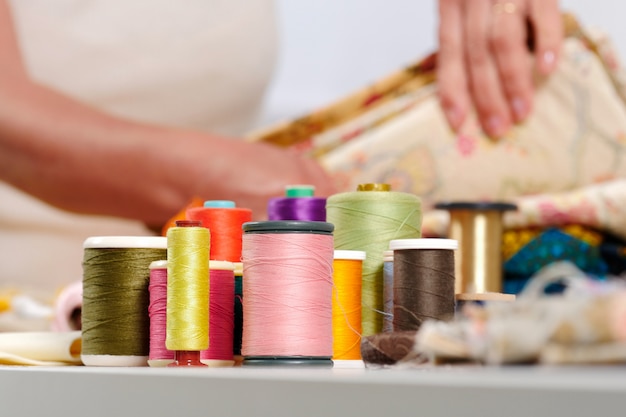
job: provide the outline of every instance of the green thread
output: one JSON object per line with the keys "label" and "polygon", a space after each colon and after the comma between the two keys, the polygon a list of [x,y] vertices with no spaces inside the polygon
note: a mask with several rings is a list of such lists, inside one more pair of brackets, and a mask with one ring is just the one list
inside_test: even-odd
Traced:
{"label": "green thread", "polygon": [[86,248],[84,252],[83,265],[82,345],[82,355],[93,355],[149,356],[149,320],[148,313],[149,295],[148,291],[149,277],[149,266],[151,262],[166,259],[166,249],[120,248]]}
{"label": "green thread", "polygon": [[362,318],[363,336],[368,336],[382,332],[383,327],[384,312],[383,281],[383,252],[388,249],[390,240],[421,237],[421,224],[422,216],[420,199],[414,195],[406,193],[386,191],[359,191],[333,195],[327,199],[327,221],[335,225],[334,240],[335,249],[365,251],[367,256],[363,264],[362,303]]}

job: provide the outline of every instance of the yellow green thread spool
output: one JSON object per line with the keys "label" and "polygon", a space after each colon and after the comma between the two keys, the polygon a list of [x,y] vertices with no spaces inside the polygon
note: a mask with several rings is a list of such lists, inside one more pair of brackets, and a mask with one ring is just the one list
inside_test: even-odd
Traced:
{"label": "yellow green thread spool", "polygon": [[200,351],[207,349],[209,342],[208,332],[209,324],[209,315],[207,306],[209,302],[209,268],[210,234],[209,230],[201,226],[201,222],[193,221],[177,221],[176,226],[167,230],[167,253],[168,263],[166,345],[167,349],[175,351],[175,361],[169,366],[206,366],[200,362]]}
{"label": "yellow green thread spool", "polygon": [[389,184],[363,184],[358,187],[359,191],[336,194],[328,198],[326,207],[327,211],[327,221],[335,225],[334,244],[336,250],[357,250],[366,252],[366,258],[363,265],[362,300],[362,335],[367,336],[382,332],[383,327],[384,311],[383,282],[383,252],[388,249],[389,241],[396,239],[421,238],[421,200],[416,196],[411,194],[391,191]]}

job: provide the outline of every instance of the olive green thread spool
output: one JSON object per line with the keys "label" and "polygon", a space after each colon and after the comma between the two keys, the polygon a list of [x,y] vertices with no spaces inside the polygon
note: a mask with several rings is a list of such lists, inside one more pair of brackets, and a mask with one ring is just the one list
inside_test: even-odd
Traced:
{"label": "olive green thread spool", "polygon": [[149,265],[154,261],[166,258],[166,239],[162,237],[144,237],[112,236],[110,237],[90,237],[84,242],[83,277],[82,334],[82,349],[81,358],[84,364],[90,366],[146,366],[149,353],[149,320],[148,313],[149,295],[148,291],[149,279]]}

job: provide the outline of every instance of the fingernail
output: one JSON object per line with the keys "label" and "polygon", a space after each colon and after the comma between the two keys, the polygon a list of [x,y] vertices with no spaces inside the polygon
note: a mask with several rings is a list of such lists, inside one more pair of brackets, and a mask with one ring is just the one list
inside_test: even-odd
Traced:
{"label": "fingernail", "polygon": [[516,97],[511,100],[511,106],[516,122],[521,122],[527,117],[528,107],[523,99]]}
{"label": "fingernail", "polygon": [[492,116],[487,119],[486,124],[487,133],[494,138],[498,138],[504,135],[504,125],[501,118],[498,116]]}
{"label": "fingernail", "polygon": [[445,108],[444,106],[444,111],[446,118],[448,121],[453,130],[459,129],[458,128],[461,122],[461,114],[459,110],[456,106],[446,106]]}
{"label": "fingernail", "polygon": [[541,57],[540,68],[543,73],[546,74],[550,72],[554,69],[556,62],[556,56],[555,52],[551,50],[544,51]]}

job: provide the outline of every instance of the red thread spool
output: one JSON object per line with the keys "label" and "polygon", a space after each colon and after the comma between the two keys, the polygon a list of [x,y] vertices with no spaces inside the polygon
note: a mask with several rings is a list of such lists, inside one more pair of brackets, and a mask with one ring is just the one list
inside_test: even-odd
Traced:
{"label": "red thread spool", "polygon": [[223,200],[205,201],[204,207],[198,207],[187,209],[187,217],[191,220],[200,221],[204,227],[208,228],[211,232],[210,260],[216,260],[234,262],[241,262],[242,240],[242,224],[252,221],[252,210],[244,208],[236,208],[234,202]]}

